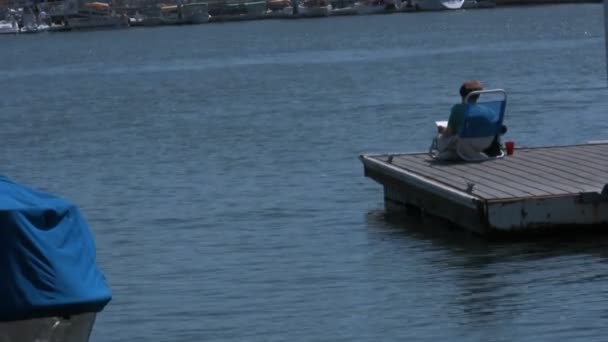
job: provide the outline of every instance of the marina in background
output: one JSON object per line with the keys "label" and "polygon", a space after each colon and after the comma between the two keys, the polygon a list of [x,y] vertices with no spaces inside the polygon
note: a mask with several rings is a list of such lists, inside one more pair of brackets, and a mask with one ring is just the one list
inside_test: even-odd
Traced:
{"label": "marina in background", "polygon": [[304,18],[352,15],[387,14],[401,12],[433,11],[490,8],[502,6],[598,2],[602,0],[586,0],[582,1],[564,0],[211,0],[202,2],[198,0],[125,0],[95,1],[73,0],[41,1],[29,0],[0,0],[0,34],[33,33],[51,31],[64,31],[92,29],[125,28],[131,26],[145,26],[178,25],[243,20]]}

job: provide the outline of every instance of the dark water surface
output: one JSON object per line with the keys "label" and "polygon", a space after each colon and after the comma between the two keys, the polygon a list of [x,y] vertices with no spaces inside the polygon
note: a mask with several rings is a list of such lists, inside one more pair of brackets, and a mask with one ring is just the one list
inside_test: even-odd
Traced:
{"label": "dark water surface", "polygon": [[594,4],[282,21],[265,21],[109,31],[0,37],[0,106],[4,123],[0,132],[2,173],[16,180],[64,196],[81,206],[97,239],[98,259],[114,291],[114,300],[99,317],[92,338],[94,342],[127,341],[603,341],[608,335],[608,241],[598,238],[495,244],[416,219],[404,220],[384,215],[381,187],[362,175],[359,152],[425,151],[433,134],[433,121],[446,118],[449,106],[458,99],[457,89],[463,79],[480,78],[488,88],[501,87],[509,92],[508,116],[509,136],[518,146],[577,143],[608,138],[606,75],[601,4]]}

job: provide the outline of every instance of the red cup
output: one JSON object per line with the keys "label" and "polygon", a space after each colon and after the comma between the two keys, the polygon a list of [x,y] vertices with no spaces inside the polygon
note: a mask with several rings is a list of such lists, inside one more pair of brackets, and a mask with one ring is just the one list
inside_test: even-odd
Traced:
{"label": "red cup", "polygon": [[506,141],[505,144],[506,151],[507,155],[512,155],[514,152],[514,142],[512,141]]}

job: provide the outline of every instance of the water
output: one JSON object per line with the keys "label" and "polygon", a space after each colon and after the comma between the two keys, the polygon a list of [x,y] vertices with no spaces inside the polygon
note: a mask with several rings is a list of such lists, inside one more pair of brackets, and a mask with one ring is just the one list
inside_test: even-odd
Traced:
{"label": "water", "polygon": [[99,261],[113,290],[114,299],[98,319],[91,341],[506,341],[603,340],[608,332],[606,243],[604,239],[588,238],[536,242],[490,243],[426,220],[396,218],[384,214],[381,186],[363,177],[358,153],[426,150],[437,119],[445,119],[463,80],[477,77],[489,88],[500,87],[509,91],[508,136],[520,146],[578,143],[608,138],[606,82],[601,4],[592,4],[284,21],[266,21],[76,33],[0,37],[0,106],[4,123],[0,134],[2,173],[18,181],[62,195],[80,205],[96,237]]}

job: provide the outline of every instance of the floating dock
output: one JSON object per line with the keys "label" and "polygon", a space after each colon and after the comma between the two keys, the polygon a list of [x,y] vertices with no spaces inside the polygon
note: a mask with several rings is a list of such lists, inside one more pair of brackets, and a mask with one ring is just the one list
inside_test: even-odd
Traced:
{"label": "floating dock", "polygon": [[555,147],[519,148],[512,156],[481,162],[445,162],[433,160],[427,153],[393,154],[366,154],[359,156],[364,166],[365,175],[383,185],[386,210],[408,207],[415,207],[426,213],[443,218],[469,230],[484,235],[495,233],[534,232],[555,229],[608,228],[608,192],[603,190],[608,181],[608,142]]}

